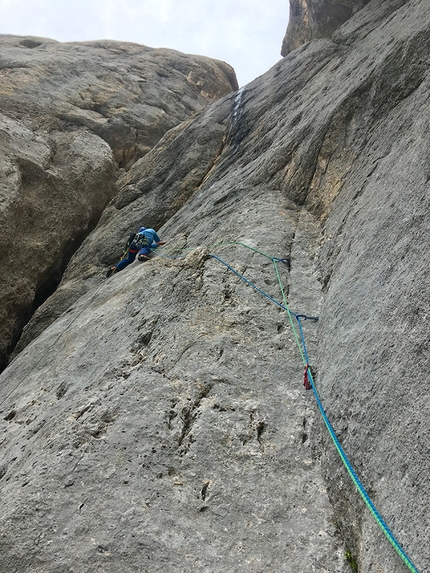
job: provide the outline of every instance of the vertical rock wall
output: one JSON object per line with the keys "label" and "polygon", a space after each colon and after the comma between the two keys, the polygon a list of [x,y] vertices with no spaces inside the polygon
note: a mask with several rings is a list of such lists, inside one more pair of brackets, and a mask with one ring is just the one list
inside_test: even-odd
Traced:
{"label": "vertical rock wall", "polygon": [[[318,393],[340,441],[380,513],[421,573],[430,561],[428,508],[429,394],[424,375],[428,368],[428,202],[430,5],[422,0],[405,3],[371,1],[328,38],[305,44],[247,87],[220,100],[194,120],[171,131],[121,179],[121,190],[70,263],[59,291],[42,307],[32,326],[37,334],[0,377],[0,423],[3,453],[0,484],[4,501],[0,542],[5,570],[28,571],[203,571],[350,571],[352,566],[362,573],[406,573],[407,567],[381,533],[353,486],[321,421],[313,395],[302,388],[303,364],[287,314],[210,254],[216,255],[273,298],[281,299],[272,257],[291,259],[278,270],[291,310],[319,316],[319,323],[305,322],[304,330]],[[103,272],[116,258],[127,233],[139,223],[155,225],[168,243],[150,263],[135,264],[106,281]]]}
{"label": "vertical rock wall", "polygon": [[330,37],[334,31],[347,21],[352,15],[358,11],[370,1],[368,0],[290,0],[288,27],[282,45],[281,54],[285,56],[305,43],[315,39],[326,38]]}
{"label": "vertical rock wall", "polygon": [[45,38],[0,36],[0,225],[0,369],[5,366],[23,327],[36,309],[55,289],[70,258],[97,222],[104,208],[117,192],[116,177],[149,151],[168,130],[202,110],[214,101],[238,87],[234,72],[226,63],[197,56],[190,56],[166,49],[157,50],[135,44],[109,41],[78,43],[61,43]]}

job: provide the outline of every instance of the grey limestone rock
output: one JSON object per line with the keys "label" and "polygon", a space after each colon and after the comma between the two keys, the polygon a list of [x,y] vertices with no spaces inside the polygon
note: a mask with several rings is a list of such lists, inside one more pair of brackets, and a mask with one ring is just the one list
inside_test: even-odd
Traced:
{"label": "grey limestone rock", "polygon": [[208,58],[190,55],[167,49],[156,49],[133,43],[104,40],[91,42],[63,43],[43,38],[19,37],[2,35],[0,39],[2,49],[0,63],[2,74],[0,109],[11,117],[25,120],[35,129],[56,130],[72,130],[78,127],[85,127],[105,140],[111,147],[116,163],[121,167],[127,167],[150,150],[165,132],[237,87],[234,71],[226,63]]}
{"label": "grey limestone rock", "polygon": [[[382,0],[369,2],[330,37],[306,43],[252,83],[218,101],[196,118],[171,130],[120,179],[121,190],[71,260],[58,290],[41,308],[26,344],[0,377],[1,480],[2,500],[0,551],[4,571],[83,572],[89,571],[310,572],[406,573],[409,569],[380,531],[352,483],[323,424],[313,393],[303,388],[303,353],[295,320],[272,300],[283,301],[274,262],[287,257],[292,266],[277,262],[278,275],[290,310],[320,319],[302,322],[307,350],[320,400],[348,457],[377,508],[420,573],[429,564],[429,390],[426,376],[429,366],[429,190],[430,5],[424,0],[395,4]],[[106,281],[103,271],[114,261],[129,231],[139,224],[153,225],[167,242],[148,263],[135,263]]]}
{"label": "grey limestone rock", "polygon": [[56,287],[69,259],[85,237],[94,227],[104,207],[115,193],[115,168],[111,150],[106,142],[90,132],[81,129],[70,132],[37,133],[28,128],[21,122],[0,113],[1,163],[0,186],[0,219],[1,223],[0,248],[1,289],[0,296],[0,366],[4,367],[11,349],[32,312]]}
{"label": "grey limestone rock", "polygon": [[117,192],[116,177],[149,151],[168,130],[199,112],[220,97],[238,87],[232,68],[223,62],[166,49],[154,49],[135,44],[110,41],[75,43],[61,43],[45,38],[0,36],[0,217],[1,223],[0,246],[0,368],[4,366],[25,324],[36,308],[56,287],[71,256],[96,224],[104,208]]}
{"label": "grey limestone rock", "polygon": [[[330,37],[334,31],[351,18],[352,15],[358,11],[370,1],[368,0],[290,0],[289,5],[289,20],[287,30],[282,44],[281,55],[285,56],[305,43],[312,40]],[[404,0],[400,0],[400,3],[404,3]]]}

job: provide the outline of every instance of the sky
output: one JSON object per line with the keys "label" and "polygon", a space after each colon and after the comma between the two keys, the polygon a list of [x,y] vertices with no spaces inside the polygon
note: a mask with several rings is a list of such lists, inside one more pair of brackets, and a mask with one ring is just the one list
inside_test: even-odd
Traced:
{"label": "sky", "polygon": [[239,86],[243,86],[265,72],[281,59],[280,50],[288,22],[288,0],[0,0],[0,34],[27,35],[46,37],[63,42],[109,39],[134,42],[155,48],[163,47],[219,59],[228,63],[235,69]]}

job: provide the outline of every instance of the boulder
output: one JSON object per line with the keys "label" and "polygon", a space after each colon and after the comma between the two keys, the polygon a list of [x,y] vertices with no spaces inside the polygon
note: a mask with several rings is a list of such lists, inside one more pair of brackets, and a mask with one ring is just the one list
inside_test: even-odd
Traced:
{"label": "boulder", "polygon": [[0,110],[10,117],[24,121],[33,129],[51,132],[53,130],[69,131],[84,127],[105,140],[111,148],[118,167],[128,167],[150,150],[166,131],[203,109],[209,104],[237,88],[237,81],[233,69],[224,62],[200,56],[189,55],[167,49],[156,49],[133,43],[105,40],[89,42],[63,43],[43,38],[10,36],[4,35],[0,37],[1,52],[0,65],[2,72],[2,85],[0,95]]}
{"label": "boulder", "polygon": [[105,141],[88,131],[81,129],[70,132],[55,131],[48,134],[40,134],[26,127],[23,123],[0,114],[0,132],[2,141],[0,218],[1,222],[0,247],[1,288],[0,295],[0,365],[4,367],[23,326],[30,318],[34,309],[54,291],[71,256],[85,237],[94,227],[104,207],[114,195],[116,170],[111,149]]}
{"label": "boulder", "polygon": [[76,43],[61,43],[43,38],[0,36],[0,132],[2,152],[0,171],[0,215],[2,232],[0,238],[0,321],[0,368],[4,367],[24,325],[35,310],[55,289],[71,256],[97,222],[104,208],[117,192],[116,177],[149,151],[168,130],[202,110],[214,101],[237,87],[234,71],[223,62],[163,49],[157,50],[136,44],[108,41]]}

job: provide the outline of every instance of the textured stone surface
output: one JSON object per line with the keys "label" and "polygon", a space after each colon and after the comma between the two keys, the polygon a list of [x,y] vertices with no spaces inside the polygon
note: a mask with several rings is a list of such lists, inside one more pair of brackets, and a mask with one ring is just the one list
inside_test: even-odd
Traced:
{"label": "textured stone surface", "polygon": [[30,317],[34,308],[49,295],[61,279],[61,275],[70,257],[96,223],[104,207],[115,193],[115,168],[111,150],[105,141],[87,131],[38,133],[26,128],[23,124],[0,113],[1,163],[0,186],[0,265],[1,273],[0,286],[0,367],[5,365],[8,356],[24,325]]}
{"label": "textured stone surface", "polygon": [[[429,388],[424,376],[428,369],[429,248],[429,50],[430,7],[426,1],[413,0],[393,10],[393,2],[371,2],[327,39],[311,42],[287,56],[260,79],[214,104],[193,121],[170,132],[121,179],[121,191],[71,261],[58,292],[41,308],[38,319],[53,323],[22,351],[0,377],[2,480],[1,553],[5,571],[218,571],[350,571],[343,554],[350,552],[361,573],[404,573],[408,570],[376,526],[347,475],[319,417],[313,396],[301,384],[303,367],[286,314],[206,253],[215,253],[272,296],[280,298],[272,261],[242,246],[219,242],[240,242],[275,256],[292,258],[291,270],[284,266],[279,270],[291,309],[320,317],[318,324],[305,322],[304,329],[318,392],[340,440],[376,506],[421,573],[429,562]],[[139,223],[154,224],[167,244],[159,253],[172,256],[180,248],[191,249],[186,259],[158,257],[142,265],[137,263],[106,281],[103,272],[116,257],[127,234]]]}
{"label": "textured stone surface", "polygon": [[214,101],[237,87],[233,70],[225,63],[198,56],[190,56],[166,49],[156,50],[135,44],[107,41],[80,43],[61,43],[46,39],[10,36],[0,36],[0,213],[1,223],[0,246],[0,368],[4,365],[24,325],[34,310],[57,285],[70,257],[96,223],[105,206],[117,191],[115,175],[119,167],[124,171],[155,144],[167,130],[197,113]]}
{"label": "textured stone surface", "polygon": [[[11,501],[2,521],[2,561],[10,570],[59,571],[126,571],[132,569],[148,571],[312,571],[346,571],[318,461],[312,458],[310,446],[315,414],[308,396],[301,389],[301,371],[286,317],[213,259],[206,260],[205,250],[191,252],[185,260],[157,259],[143,265],[136,264],[87,294],[21,353],[3,374],[2,392],[11,394],[0,423],[10,436],[2,443],[5,461],[2,497]],[[224,203],[224,209],[247,196],[246,211],[230,208],[211,235],[206,232],[211,212],[196,221],[192,242],[204,236],[215,242],[224,231],[255,242],[254,224],[265,228],[265,240],[259,246],[280,255],[291,240],[299,218],[288,213],[289,203],[277,192],[262,194],[261,189],[243,188]],[[227,247],[217,252],[277,296],[276,280],[271,262],[243,248]],[[314,305],[318,305],[319,289],[315,277],[305,288]],[[283,229],[282,233],[266,230],[267,219]],[[13,462],[16,441],[25,448]],[[39,375],[55,367],[57,375]],[[288,281],[288,270],[281,268],[282,277]],[[33,353],[39,356],[37,365],[32,364]],[[22,371],[22,360],[32,367]],[[28,533],[18,532],[24,522]],[[14,493],[19,486],[19,502]]]}
{"label": "textured stone surface", "polygon": [[[292,51],[311,40],[330,37],[334,31],[347,21],[352,15],[358,11],[370,1],[368,0],[290,0],[289,11],[289,20],[287,30],[282,45],[281,54],[285,56]],[[404,4],[406,0],[400,0],[400,3]]]}
{"label": "textured stone surface", "polygon": [[51,130],[84,127],[103,138],[112,148],[116,162],[121,167],[127,167],[150,150],[166,131],[237,87],[234,71],[226,63],[201,56],[194,56],[167,49],[155,49],[137,44],[104,40],[95,42],[61,43],[43,38],[0,36],[2,81],[0,91],[0,108],[11,117],[26,120],[33,128]]}

